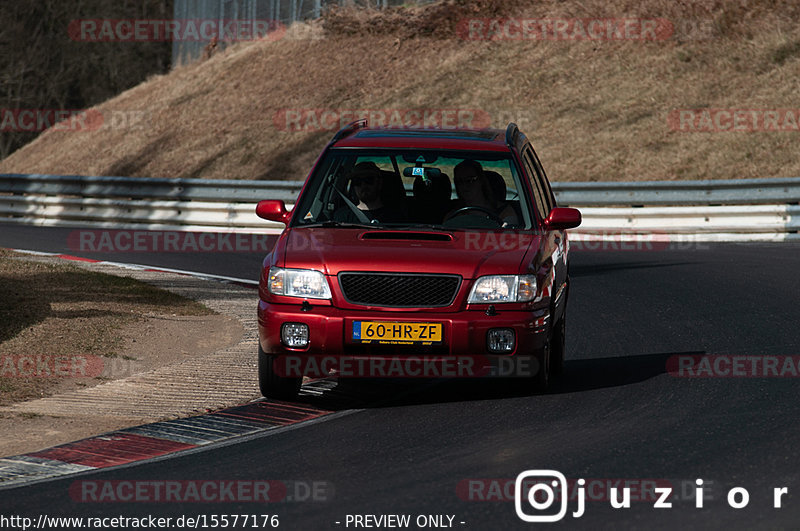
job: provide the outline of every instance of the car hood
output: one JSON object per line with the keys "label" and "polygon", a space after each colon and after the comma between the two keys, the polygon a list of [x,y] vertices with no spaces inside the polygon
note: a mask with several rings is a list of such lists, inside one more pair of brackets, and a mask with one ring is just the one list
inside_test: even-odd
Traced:
{"label": "car hood", "polygon": [[471,231],[401,230],[354,228],[292,228],[284,240],[283,254],[285,267],[316,269],[333,276],[343,271],[407,272],[457,274],[466,280],[489,274],[517,274],[528,247],[539,245],[541,236],[531,231],[498,231],[476,230]]}

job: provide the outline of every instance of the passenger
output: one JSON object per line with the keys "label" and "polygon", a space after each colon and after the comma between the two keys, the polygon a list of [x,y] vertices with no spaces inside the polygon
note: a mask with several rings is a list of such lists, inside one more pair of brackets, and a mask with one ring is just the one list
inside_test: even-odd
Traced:
{"label": "passenger", "polygon": [[[449,216],[461,208],[472,207],[490,212],[502,220],[504,226],[518,224],[518,218],[513,208],[507,203],[494,196],[491,184],[479,162],[470,159],[466,159],[454,167],[454,178],[457,194],[459,198],[454,204]],[[474,214],[480,210],[474,210]]]}
{"label": "passenger", "polygon": [[488,170],[484,170],[484,174],[488,181],[492,190],[492,195],[496,202],[495,205],[496,210],[501,211],[507,203],[506,199],[507,191],[507,186],[502,176],[497,172]]}
{"label": "passenger", "polygon": [[[385,205],[382,199],[382,192],[383,180],[380,169],[374,162],[361,162],[355,166],[351,174],[351,187],[354,192],[358,202],[355,206],[371,221],[386,222],[397,222],[403,220],[403,213],[395,208]],[[334,212],[334,220],[349,223],[356,223],[360,222],[359,218],[349,205],[344,205]]]}

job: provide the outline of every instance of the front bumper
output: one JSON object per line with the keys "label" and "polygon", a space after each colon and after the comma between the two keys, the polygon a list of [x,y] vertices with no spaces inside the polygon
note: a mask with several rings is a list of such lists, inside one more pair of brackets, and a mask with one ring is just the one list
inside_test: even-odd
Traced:
{"label": "front bumper", "polygon": [[[415,313],[384,311],[341,309],[330,306],[313,306],[304,312],[300,304],[271,304],[260,299],[258,309],[259,340],[262,350],[269,355],[300,355],[304,354],[333,356],[386,355],[398,357],[428,355],[460,356],[493,355],[487,348],[487,335],[489,330],[495,328],[511,328],[515,334],[515,348],[505,356],[533,354],[545,345],[550,324],[548,310],[531,311],[505,310],[498,304],[495,315],[487,315],[485,310],[479,309],[445,313]],[[413,345],[365,345],[352,341],[352,323],[357,320],[441,323],[443,327],[443,340],[441,344],[429,346]],[[281,326],[287,322],[308,324],[309,330],[309,345],[302,349],[286,347],[281,341]]]}

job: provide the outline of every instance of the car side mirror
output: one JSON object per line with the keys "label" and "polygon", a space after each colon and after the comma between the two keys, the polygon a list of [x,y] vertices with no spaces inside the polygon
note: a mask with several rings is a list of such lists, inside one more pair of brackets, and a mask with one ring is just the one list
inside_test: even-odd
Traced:
{"label": "car side mirror", "polygon": [[545,228],[548,230],[564,230],[574,228],[581,224],[582,218],[580,211],[574,208],[561,207],[557,207],[552,209],[549,215],[544,221]]}
{"label": "car side mirror", "polygon": [[258,202],[255,211],[258,217],[268,220],[288,224],[291,217],[291,212],[287,210],[283,200],[263,200]]}

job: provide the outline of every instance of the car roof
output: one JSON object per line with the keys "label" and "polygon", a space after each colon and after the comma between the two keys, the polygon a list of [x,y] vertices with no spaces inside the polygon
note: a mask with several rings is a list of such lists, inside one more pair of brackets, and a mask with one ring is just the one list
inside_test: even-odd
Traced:
{"label": "car roof", "polygon": [[389,148],[440,149],[450,149],[484,151],[510,151],[505,141],[505,131],[494,129],[444,129],[422,128],[358,128],[353,133],[342,137],[335,141],[332,147],[341,148],[372,148],[385,147]]}

